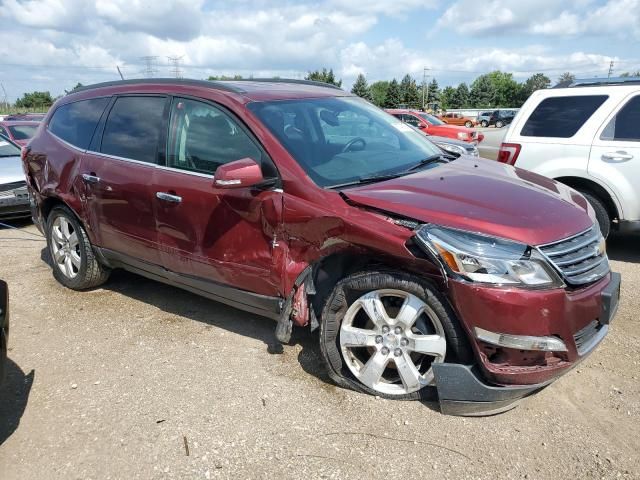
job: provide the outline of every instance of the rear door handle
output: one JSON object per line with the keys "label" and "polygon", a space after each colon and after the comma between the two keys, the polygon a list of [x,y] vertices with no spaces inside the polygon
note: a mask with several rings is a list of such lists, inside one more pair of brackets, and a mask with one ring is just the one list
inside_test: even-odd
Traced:
{"label": "rear door handle", "polygon": [[82,174],[82,176],[83,180],[87,183],[94,184],[96,184],[100,182],[100,178],[94,175],[88,174]]}
{"label": "rear door handle", "polygon": [[178,204],[182,202],[182,197],[168,193],[164,192],[156,192],[156,197],[161,200],[166,202]]}
{"label": "rear door handle", "polygon": [[602,154],[602,160],[621,161],[625,161],[633,159],[633,155],[629,154],[625,151],[617,151],[613,152],[609,152]]}

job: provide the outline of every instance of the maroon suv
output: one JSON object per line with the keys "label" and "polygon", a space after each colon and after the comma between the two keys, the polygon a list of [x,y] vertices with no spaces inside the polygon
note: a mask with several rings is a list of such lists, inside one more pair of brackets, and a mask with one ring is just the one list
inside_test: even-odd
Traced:
{"label": "maroon suv", "polygon": [[27,181],[34,199],[34,219],[46,236],[57,281],[78,291],[105,283],[112,268],[122,268],[276,320],[276,337],[288,343],[293,325],[319,329],[320,351],[331,377],[337,384],[389,398],[421,398],[435,386],[444,413],[478,414],[508,409],[515,401],[544,386],[579,362],[605,337],[617,305],[621,277],[611,271],[594,213],[582,196],[566,186],[521,169],[472,157],[448,158],[423,135],[369,103],[342,90],[311,82],[269,80],[214,82],[183,80],[121,81],[82,88],[58,100],[23,153]]}

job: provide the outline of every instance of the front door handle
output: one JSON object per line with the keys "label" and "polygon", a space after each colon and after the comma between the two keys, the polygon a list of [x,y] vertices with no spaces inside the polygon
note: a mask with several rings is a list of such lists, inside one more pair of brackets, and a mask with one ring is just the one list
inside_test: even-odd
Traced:
{"label": "front door handle", "polygon": [[629,154],[625,151],[617,151],[613,152],[609,152],[602,154],[602,160],[619,161],[627,161],[632,159],[633,155]]}
{"label": "front door handle", "polygon": [[182,197],[168,193],[164,192],[156,192],[156,197],[161,200],[171,203],[173,203],[178,204],[182,202]]}
{"label": "front door handle", "polygon": [[90,174],[82,174],[82,176],[83,180],[87,183],[94,184],[96,184],[100,182],[100,178],[97,176]]}

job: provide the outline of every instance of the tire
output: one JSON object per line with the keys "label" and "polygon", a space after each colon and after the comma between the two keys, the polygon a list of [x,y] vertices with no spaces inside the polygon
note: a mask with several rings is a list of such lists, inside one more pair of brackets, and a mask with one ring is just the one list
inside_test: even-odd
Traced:
{"label": "tire", "polygon": [[611,228],[611,219],[607,209],[604,204],[600,199],[600,198],[587,191],[579,191],[584,196],[594,209],[599,226],[602,234],[604,238],[607,238],[610,232]]}
{"label": "tire", "polygon": [[498,120],[495,124],[495,127],[498,128],[502,128],[504,125],[503,121]]}
{"label": "tire", "polygon": [[85,230],[73,212],[67,206],[58,206],[51,211],[47,219],[46,228],[47,244],[50,252],[53,274],[57,281],[68,288],[76,290],[84,290],[96,287],[106,282],[111,271],[101,264],[97,258]]}
{"label": "tire", "polygon": [[464,125],[468,128],[472,128],[473,127],[473,123],[470,121],[466,121]]}
{"label": "tire", "polygon": [[481,126],[485,128],[489,126],[489,125],[488,121],[484,120],[481,121]]}
{"label": "tire", "polygon": [[[441,294],[428,283],[412,275],[389,271],[367,271],[351,275],[338,282],[323,308],[320,333],[320,350],[329,375],[338,385],[358,391],[391,399],[408,400],[428,398],[434,391],[426,387],[434,385],[431,363],[447,361],[469,362],[473,357],[465,334],[459,324],[451,307]],[[423,305],[416,310],[423,313],[414,316],[410,313],[419,305]],[[367,310],[377,317],[377,323],[371,320]],[[380,379],[376,374],[368,375],[375,370],[382,373]],[[440,352],[436,354],[427,355],[419,352]],[[376,367],[367,369],[365,365]]]}

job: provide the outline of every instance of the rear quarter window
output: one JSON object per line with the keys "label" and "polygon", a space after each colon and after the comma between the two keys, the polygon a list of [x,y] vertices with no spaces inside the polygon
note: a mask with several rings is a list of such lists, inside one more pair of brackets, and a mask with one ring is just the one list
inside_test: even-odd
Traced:
{"label": "rear quarter window", "polygon": [[528,119],[521,131],[520,136],[566,138],[572,137],[601,105],[606,101],[608,95],[585,95],[581,96],[551,97],[544,100],[537,106]]}
{"label": "rear quarter window", "polygon": [[105,108],[110,99],[105,97],[80,101],[63,105],[57,108],[52,117],[49,123],[49,129],[53,134],[72,145],[84,150],[88,148],[95,129]]}

